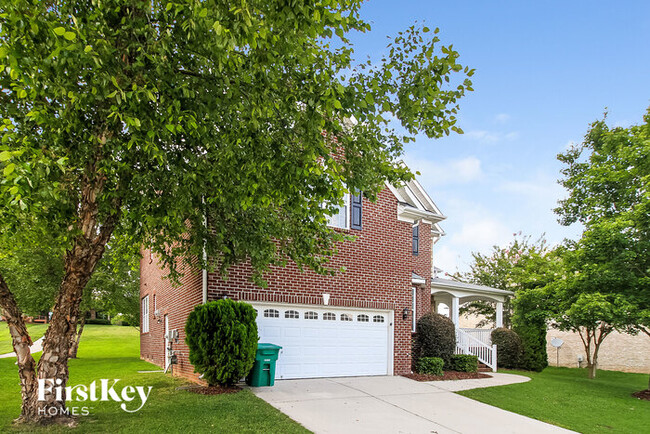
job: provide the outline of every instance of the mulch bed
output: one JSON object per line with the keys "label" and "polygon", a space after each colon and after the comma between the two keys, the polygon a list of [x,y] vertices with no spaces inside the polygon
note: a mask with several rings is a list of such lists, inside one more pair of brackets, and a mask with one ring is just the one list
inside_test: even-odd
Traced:
{"label": "mulch bed", "polygon": [[480,372],[476,372],[472,373],[468,372],[444,371],[443,376],[437,376],[429,374],[421,374],[415,373],[402,375],[405,377],[418,381],[444,381],[453,380],[474,379],[491,378],[491,376]]}
{"label": "mulch bed", "polygon": [[639,399],[650,401],[650,390],[645,390],[637,392],[636,392],[631,395]]}
{"label": "mulch bed", "polygon": [[241,392],[242,388],[237,386],[228,387],[214,386],[196,386],[194,387],[189,387],[185,389],[193,393],[204,395],[212,395],[229,394]]}

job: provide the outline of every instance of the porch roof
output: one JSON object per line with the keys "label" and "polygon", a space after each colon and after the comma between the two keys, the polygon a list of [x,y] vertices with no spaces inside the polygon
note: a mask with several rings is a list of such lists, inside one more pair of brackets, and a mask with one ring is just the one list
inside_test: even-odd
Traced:
{"label": "porch roof", "polygon": [[515,292],[485,286],[461,282],[439,278],[433,278],[431,282],[431,294],[442,293],[447,293],[460,298],[474,297],[479,298],[486,297],[495,299],[501,301],[509,296],[513,296]]}

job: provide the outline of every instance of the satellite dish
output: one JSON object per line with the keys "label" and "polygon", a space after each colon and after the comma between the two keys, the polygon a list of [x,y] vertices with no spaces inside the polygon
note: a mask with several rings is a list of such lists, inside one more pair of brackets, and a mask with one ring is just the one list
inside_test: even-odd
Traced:
{"label": "satellite dish", "polygon": [[553,347],[559,348],[563,345],[564,341],[562,339],[555,337],[553,338],[552,338],[550,342]]}

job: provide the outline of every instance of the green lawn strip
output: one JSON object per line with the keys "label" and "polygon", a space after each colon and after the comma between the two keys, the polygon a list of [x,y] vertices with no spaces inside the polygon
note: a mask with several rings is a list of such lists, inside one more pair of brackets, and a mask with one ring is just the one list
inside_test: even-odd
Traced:
{"label": "green lawn strip", "polygon": [[630,395],[634,392],[645,389],[648,383],[648,376],[644,374],[625,373],[613,371],[598,371],[596,380],[588,380],[586,369],[556,368],[550,367],[539,373],[512,371],[499,371],[528,376],[532,379],[529,382],[497,387],[476,389],[458,392],[462,395],[510,411],[583,433],[630,433],[645,432],[650,426],[650,402],[638,400]]}
{"label": "green lawn strip", "polygon": [[[0,322],[0,354],[3,354],[13,352],[12,342],[8,326],[6,322]],[[35,341],[44,335],[48,325],[46,324],[31,323],[27,325],[28,330],[33,341]]]}
{"label": "green lawn strip", "polygon": [[[160,373],[139,374],[137,370],[158,370],[158,367],[140,360],[138,356],[138,331],[130,327],[87,325],[79,348],[78,359],[70,361],[70,384],[88,384],[103,378],[120,380],[116,387],[118,394],[125,385],[140,386],[154,386],[146,404],[141,410],[132,414],[119,409],[119,403],[98,401],[67,404],[92,407],[89,416],[81,416],[75,433],[96,432],[127,433],[134,432],[203,432],[210,431],[225,432],[304,433],[309,431],[246,390],[236,394],[209,396],[200,395],[175,388],[189,383],[184,380]],[[41,432],[33,427],[12,427],[11,422],[20,412],[20,394],[15,359],[0,359],[0,417],[0,432]],[[45,432],[71,432],[65,427],[49,427]],[[127,408],[138,407],[133,401]]]}

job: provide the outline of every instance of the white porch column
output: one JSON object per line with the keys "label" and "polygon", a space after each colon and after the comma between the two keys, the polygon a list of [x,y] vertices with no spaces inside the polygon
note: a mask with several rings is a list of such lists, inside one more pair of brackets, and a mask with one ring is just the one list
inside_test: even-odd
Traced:
{"label": "white porch column", "polygon": [[497,302],[496,305],[496,327],[498,328],[503,327],[503,302]]}
{"label": "white porch column", "polygon": [[459,298],[455,296],[453,296],[451,301],[452,301],[450,308],[450,314],[452,321],[456,327],[457,329],[459,326]]}

